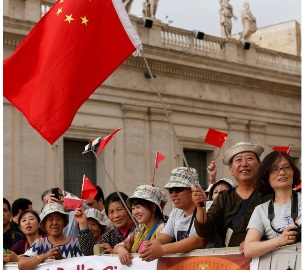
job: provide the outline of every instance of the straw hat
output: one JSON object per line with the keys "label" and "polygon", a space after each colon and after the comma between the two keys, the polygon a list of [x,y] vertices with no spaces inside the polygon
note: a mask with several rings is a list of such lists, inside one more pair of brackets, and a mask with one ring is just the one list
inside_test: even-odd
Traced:
{"label": "straw hat", "polygon": [[215,188],[218,184],[224,183],[228,184],[230,188],[233,188],[237,186],[235,182],[233,180],[226,178],[221,178],[223,179],[219,179],[218,181],[211,185],[210,189],[209,190],[209,194],[208,196],[209,200],[212,200],[213,193]]}
{"label": "straw hat", "polygon": [[57,212],[63,215],[64,217],[64,227],[66,227],[69,222],[69,214],[65,212],[64,213],[64,209],[62,205],[57,203],[48,203],[50,204],[46,204],[43,209],[41,214],[42,216],[42,218],[39,225],[40,225],[40,228],[44,231],[46,231],[45,226],[45,221],[47,216],[52,213]]}
{"label": "straw hat", "polygon": [[251,152],[255,153],[260,159],[261,154],[263,153],[264,149],[263,147],[257,144],[253,144],[249,142],[239,142],[227,150],[224,155],[223,160],[223,164],[226,165],[230,165],[230,163],[233,157],[239,153],[246,152]]}
{"label": "straw hat", "polygon": [[94,208],[90,208],[86,210],[85,211],[85,212],[87,219],[90,218],[91,218],[97,221],[101,226],[106,226],[107,228],[106,220],[105,216],[98,210]]}
{"label": "straw hat", "polygon": [[196,169],[192,168],[190,168],[191,172],[192,172],[193,180],[192,180],[188,171],[187,167],[178,167],[174,169],[173,169],[171,173],[169,182],[165,185],[166,190],[167,189],[175,187],[184,187],[191,188],[197,186],[195,185],[199,185],[198,177],[198,173]]}
{"label": "straw hat", "polygon": [[159,208],[162,213],[162,211],[161,202],[165,200],[165,193],[159,189],[159,188],[148,185],[140,185],[135,191],[132,196],[130,196],[127,200],[127,204],[130,208],[131,206],[131,199],[137,198],[142,199],[155,203]]}

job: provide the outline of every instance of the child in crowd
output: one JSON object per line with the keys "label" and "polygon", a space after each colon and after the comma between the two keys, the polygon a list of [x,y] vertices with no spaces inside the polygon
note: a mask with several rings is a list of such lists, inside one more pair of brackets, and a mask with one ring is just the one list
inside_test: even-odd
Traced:
{"label": "child in crowd", "polygon": [[144,240],[150,240],[155,239],[164,226],[164,216],[161,209],[161,203],[163,196],[163,192],[159,188],[146,185],[141,185],[136,189],[134,193],[131,197],[127,199],[127,205],[131,208],[133,217],[135,218],[140,225],[140,227],[135,229],[124,241],[118,244],[114,248],[114,252],[118,253],[120,261],[123,265],[130,266],[132,257],[130,253],[136,253],[140,251],[144,245]]}
{"label": "child in crowd", "polygon": [[84,211],[81,207],[75,209],[74,216],[75,220],[79,223],[79,235],[78,240],[80,244],[80,248],[85,256],[93,255],[93,246],[96,244],[101,242],[102,236],[105,232],[107,227],[105,222],[105,218],[102,213],[98,210],[94,208],[88,209]]}

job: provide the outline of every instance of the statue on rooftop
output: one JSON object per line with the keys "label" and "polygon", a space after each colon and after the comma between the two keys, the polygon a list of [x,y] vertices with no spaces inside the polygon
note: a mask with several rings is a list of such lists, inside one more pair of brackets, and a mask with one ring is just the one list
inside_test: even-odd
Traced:
{"label": "statue on rooftop", "polygon": [[126,11],[129,15],[130,11],[132,4],[133,0],[122,0],[123,3]]}
{"label": "statue on rooftop", "polygon": [[220,21],[221,37],[226,38],[230,37],[231,36],[232,26],[232,20],[230,19],[234,18],[234,20],[237,20],[237,18],[233,13],[233,9],[232,5],[229,4],[229,0],[220,0],[220,11],[219,9],[220,17]]}
{"label": "statue on rooftop", "polygon": [[242,31],[240,34],[240,38],[238,38],[242,41],[246,41],[250,36],[252,34],[257,30],[256,22],[256,18],[253,15],[249,8],[249,3],[246,3],[246,1],[243,5],[243,9],[241,12]]}
{"label": "statue on rooftop", "polygon": [[143,16],[144,18],[148,18],[155,19],[155,15],[157,10],[159,0],[145,0],[145,2],[143,2]]}

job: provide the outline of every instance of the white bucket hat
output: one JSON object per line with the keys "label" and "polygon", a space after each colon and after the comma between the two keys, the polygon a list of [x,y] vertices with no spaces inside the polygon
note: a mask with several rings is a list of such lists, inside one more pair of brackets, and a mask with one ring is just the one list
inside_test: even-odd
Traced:
{"label": "white bucket hat", "polygon": [[165,185],[166,190],[167,189],[175,187],[184,187],[191,188],[197,186],[199,186],[198,175],[198,173],[196,169],[192,168],[190,168],[191,172],[192,172],[193,180],[192,180],[188,171],[187,167],[178,167],[174,169],[173,169],[171,173],[169,182]]}
{"label": "white bucket hat", "polygon": [[212,200],[213,193],[215,188],[218,184],[225,183],[229,185],[231,189],[232,188],[233,188],[237,186],[237,185],[233,180],[226,178],[222,178],[218,180],[218,181],[211,185],[211,187],[210,187],[208,196],[209,200]]}
{"label": "white bucket hat", "polygon": [[46,204],[43,209],[41,214],[42,216],[42,218],[39,225],[42,230],[45,231],[45,220],[48,215],[52,213],[57,212],[63,215],[64,217],[64,227],[66,227],[69,221],[69,214],[65,212],[63,207],[61,204],[55,203],[48,203],[50,204]]}
{"label": "white bucket hat", "polygon": [[106,220],[105,216],[98,210],[94,208],[90,208],[86,210],[85,211],[85,212],[87,219],[90,218],[91,218],[97,221],[101,226],[106,226],[107,228]]}
{"label": "white bucket hat", "polygon": [[264,149],[263,147],[257,144],[253,144],[249,142],[239,142],[227,150],[224,155],[223,160],[223,164],[226,165],[230,165],[232,158],[239,153],[246,152],[251,152],[255,153],[260,159],[261,154],[263,153]]}
{"label": "white bucket hat", "polygon": [[155,203],[159,208],[162,213],[162,209],[161,204],[164,200],[165,202],[165,193],[159,189],[159,188],[148,185],[140,185],[135,191],[132,196],[130,196],[127,200],[127,204],[130,208],[131,206],[131,199],[137,198],[142,199]]}

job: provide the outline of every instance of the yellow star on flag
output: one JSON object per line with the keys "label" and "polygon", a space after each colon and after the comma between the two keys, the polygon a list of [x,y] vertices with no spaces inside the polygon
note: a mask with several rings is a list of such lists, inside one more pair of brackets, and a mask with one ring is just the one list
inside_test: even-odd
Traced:
{"label": "yellow star on flag", "polygon": [[83,25],[84,23],[87,27],[87,22],[90,20],[87,20],[86,16],[82,17],[81,16],[82,22]]}
{"label": "yellow star on flag", "polygon": [[60,0],[60,3],[63,3],[64,1],[65,0]]}
{"label": "yellow star on flag", "polygon": [[69,23],[73,20],[75,19],[72,18],[72,14],[68,15],[66,15],[66,19],[63,21],[68,21]]}
{"label": "yellow star on flag", "polygon": [[59,8],[57,12],[55,13],[58,15],[62,12],[62,8]]}

